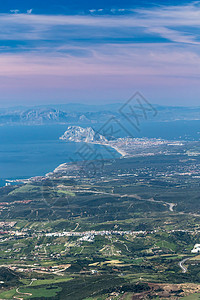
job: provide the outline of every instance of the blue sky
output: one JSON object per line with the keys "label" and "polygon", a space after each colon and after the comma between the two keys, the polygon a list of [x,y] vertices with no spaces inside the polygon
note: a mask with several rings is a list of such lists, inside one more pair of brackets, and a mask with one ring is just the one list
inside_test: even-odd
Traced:
{"label": "blue sky", "polygon": [[88,103],[101,103],[122,102],[129,98],[135,91],[139,91],[153,103],[175,105],[199,105],[200,86],[199,82],[200,78],[200,37],[199,33],[200,23],[200,2],[172,1],[157,1],[153,3],[146,1],[56,1],[52,0],[46,1],[8,1],[0,5],[0,106],[26,104],[79,102]]}
{"label": "blue sky", "polygon": [[133,9],[139,7],[153,7],[164,5],[175,5],[188,4],[188,1],[177,0],[171,1],[173,0],[155,0],[157,1],[142,0],[138,1],[138,0],[89,0],[91,1],[85,0],[75,0],[71,1],[67,0],[31,0],[27,1],[21,0],[15,1],[17,0],[5,0],[1,5],[1,13],[7,13],[11,10],[18,9],[21,13],[25,13],[29,7],[34,8],[35,14],[87,14],[90,10],[95,9],[104,9],[108,10],[115,9]]}

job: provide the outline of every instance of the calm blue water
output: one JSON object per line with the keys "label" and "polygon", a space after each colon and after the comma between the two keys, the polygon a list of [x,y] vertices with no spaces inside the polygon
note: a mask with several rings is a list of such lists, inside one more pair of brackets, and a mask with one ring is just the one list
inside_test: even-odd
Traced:
{"label": "calm blue water", "polygon": [[[15,179],[28,178],[34,176],[41,176],[54,170],[59,165],[63,163],[68,162],[72,159],[77,160],[88,158],[83,154],[81,158],[79,148],[84,146],[78,143],[69,143],[59,140],[59,137],[64,133],[67,128],[67,125],[55,125],[51,126],[4,126],[0,127],[0,185],[5,185],[5,179]],[[175,121],[177,122],[163,123],[150,122],[142,124],[140,133],[133,131],[133,136],[146,137],[153,137],[167,139],[199,140],[200,136],[200,121]],[[92,145],[90,145],[91,149],[88,159],[95,159],[95,150],[101,153],[104,158],[118,157],[121,156],[112,150],[112,155],[103,147]],[[82,154],[85,151],[82,149]]]}
{"label": "calm blue water", "polygon": [[[42,176],[49,172],[53,171],[60,164],[74,160],[95,159],[97,151],[102,154],[104,158],[110,158],[110,153],[103,147],[95,145],[89,145],[90,149],[84,148],[84,144],[76,143],[69,143],[59,140],[59,137],[64,133],[67,128],[66,124],[53,126],[4,126],[0,127],[0,184],[1,186],[5,184],[5,179],[16,179],[29,178],[33,176]],[[110,150],[114,157],[119,157],[121,156],[112,149]]]}

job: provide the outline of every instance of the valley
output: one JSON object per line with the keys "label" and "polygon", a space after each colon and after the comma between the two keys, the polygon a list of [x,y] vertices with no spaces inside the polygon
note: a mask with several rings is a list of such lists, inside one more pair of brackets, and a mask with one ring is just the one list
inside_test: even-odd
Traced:
{"label": "valley", "polygon": [[[105,160],[103,168],[97,169],[95,175],[91,172],[90,165],[80,162],[65,164],[60,168],[44,177],[36,178],[20,185],[14,186],[7,186],[0,189],[1,204],[0,213],[1,225],[0,238],[0,274],[6,270],[13,272],[15,280],[7,282],[4,277],[0,298],[11,299],[18,297],[25,299],[33,299],[36,292],[50,299],[80,299],[79,288],[83,290],[81,299],[125,299],[136,294],[142,299],[153,299],[157,296],[175,299],[183,298],[193,293],[200,292],[198,283],[200,274],[199,259],[198,255],[190,253],[195,244],[199,243],[200,237],[200,218],[199,193],[200,159],[198,155],[192,156],[186,155],[192,144],[188,144],[183,152],[175,155],[157,154],[150,156],[139,156]],[[172,285],[170,290],[165,286]],[[193,147],[197,148],[197,142]]]}

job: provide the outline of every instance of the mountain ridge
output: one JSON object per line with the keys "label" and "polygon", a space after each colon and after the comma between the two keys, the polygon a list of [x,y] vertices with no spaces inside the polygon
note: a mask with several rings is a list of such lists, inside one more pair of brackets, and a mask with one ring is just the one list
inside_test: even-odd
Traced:
{"label": "mountain ridge", "polygon": [[[56,124],[61,124],[80,123],[87,122],[90,124],[97,123],[102,123],[108,121],[110,117],[115,117],[120,120],[124,121],[124,118],[121,114],[119,109],[121,105],[117,104],[112,106],[108,105],[98,106],[91,105],[79,106],[75,104],[71,106],[69,105],[64,107],[60,106],[60,108],[49,105],[50,106],[42,106],[25,108],[21,107],[12,108],[4,109],[0,109],[0,125],[14,125],[18,124],[23,125],[33,125]],[[164,122],[168,121],[187,120],[200,120],[200,107],[182,107],[162,106],[156,105],[155,108],[157,111],[156,117],[148,116],[148,120],[159,121]],[[141,114],[141,111],[138,112]]]}

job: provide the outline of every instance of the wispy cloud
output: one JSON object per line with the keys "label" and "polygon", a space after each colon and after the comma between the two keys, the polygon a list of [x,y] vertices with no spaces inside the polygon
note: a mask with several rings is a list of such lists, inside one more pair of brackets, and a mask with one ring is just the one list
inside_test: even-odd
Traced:
{"label": "wispy cloud", "polygon": [[198,41],[196,35],[194,34],[190,34],[186,32],[177,30],[171,29],[164,27],[151,27],[147,29],[147,32],[160,35],[162,37],[172,42],[179,43],[179,44],[183,43],[188,44],[196,44],[196,45],[200,44],[200,41]]}
{"label": "wispy cloud", "polygon": [[31,14],[33,10],[34,9],[29,9],[28,11],[27,9],[27,14]]}
{"label": "wispy cloud", "polygon": [[[176,84],[180,86],[184,80],[184,86],[188,86],[199,81],[200,57],[199,47],[200,39],[199,31],[200,21],[200,9],[199,2],[194,2],[187,5],[152,7],[148,9],[114,9],[106,12],[103,8],[90,10],[90,14],[84,15],[37,15],[30,8],[26,13],[14,12],[7,14],[0,14],[0,75],[10,80],[14,78],[25,79],[28,87],[27,78],[36,76],[41,83],[48,77],[52,78],[52,85],[56,85],[56,89],[61,87],[57,78],[64,78],[62,82],[64,87],[64,79],[71,84],[70,78],[76,77],[81,78],[90,77],[96,85],[101,84],[97,82],[99,76],[107,78],[103,85],[113,86],[120,77],[125,86],[136,82],[141,86],[155,85],[159,82],[162,87]],[[72,85],[78,89],[82,83],[77,81]]]}
{"label": "wispy cloud", "polygon": [[[74,34],[77,39],[77,33],[81,32],[79,38],[81,39],[83,30],[87,39],[88,39],[88,34],[92,40],[94,40],[101,36],[103,38],[112,38],[113,34],[112,30],[115,30],[115,36],[121,38],[120,33],[123,33],[124,38],[130,38],[130,31],[133,35],[136,29],[145,40],[144,32],[149,34],[149,39],[154,34],[159,38],[160,36],[164,37],[172,42],[183,43],[196,43],[199,38],[199,34],[194,29],[200,27],[200,8],[197,2],[183,6],[172,6],[147,9],[128,10],[129,14],[124,13],[126,9],[116,9],[110,10],[111,13],[115,11],[122,12],[122,15],[113,15],[103,14],[105,9],[90,10],[91,13],[100,12],[100,15],[87,15],[83,16],[77,15],[37,15],[32,13],[32,9],[27,10],[27,14],[23,14],[16,10],[11,11],[15,14],[0,14],[0,23],[1,27],[7,26],[6,27],[7,36],[14,39],[13,30],[13,24],[15,28],[14,34],[18,29],[22,39],[23,37],[23,33],[29,32],[29,39],[35,38],[34,32],[40,33],[40,38],[46,39],[50,36],[52,40],[57,38],[57,33],[65,38]],[[194,32],[193,34],[187,33],[187,29],[189,29],[192,28]]]}
{"label": "wispy cloud", "polygon": [[14,10],[10,10],[10,12],[16,14],[20,12],[20,10],[16,9],[12,9]]}

